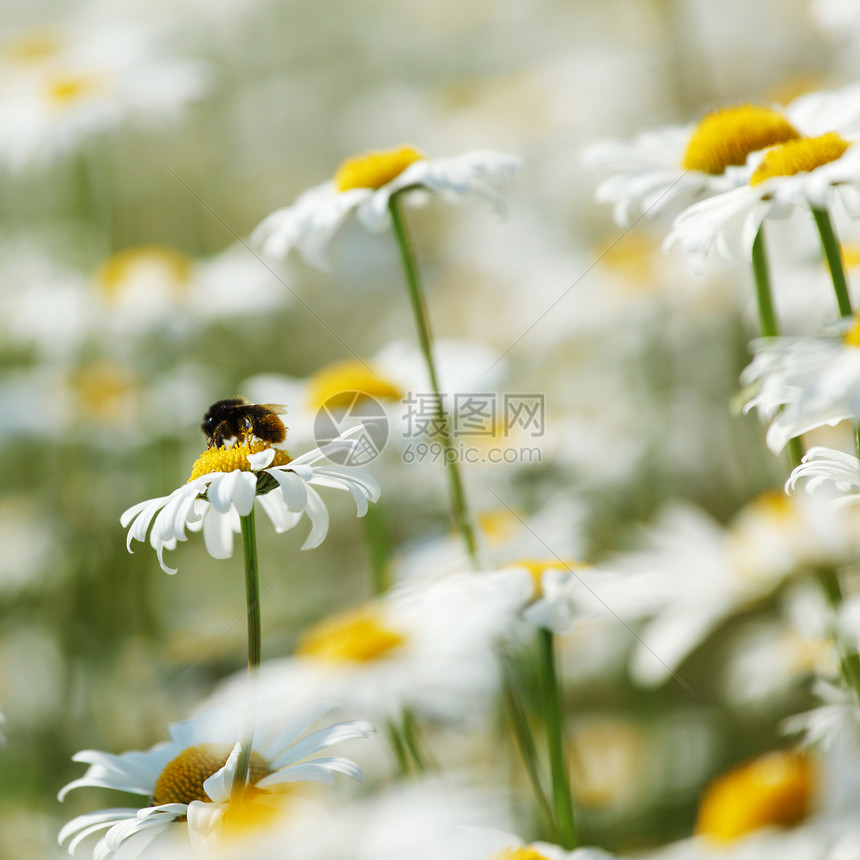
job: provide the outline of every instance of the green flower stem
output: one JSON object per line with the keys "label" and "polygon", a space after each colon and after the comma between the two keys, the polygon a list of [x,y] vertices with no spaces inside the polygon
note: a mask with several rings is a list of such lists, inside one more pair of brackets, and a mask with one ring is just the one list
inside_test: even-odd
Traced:
{"label": "green flower stem", "polygon": [[374,595],[384,594],[390,586],[390,564],[391,544],[388,539],[383,508],[377,503],[369,505],[367,512],[362,519],[365,531],[365,544],[368,551],[373,590]]}
{"label": "green flower stem", "polygon": [[819,231],[824,252],[831,275],[840,315],[846,317],[853,315],[850,297],[843,267],[840,245],[835,235],[827,210],[812,207],[812,213]]}
{"label": "green flower stem", "polygon": [[[856,647],[846,642],[838,630],[838,625],[834,625],[833,633],[840,659],[840,671],[846,684],[853,693],[856,701],[860,706],[860,659]],[[831,568],[819,570],[818,575],[819,581],[835,614],[838,613],[844,602],[844,595],[837,572]]]}
{"label": "green flower stem", "polygon": [[419,343],[427,368],[436,402],[436,422],[444,450],[446,471],[448,475],[450,500],[454,519],[465,543],[471,562],[476,569],[480,568],[477,539],[467,503],[464,486],[450,432],[450,426],[444,406],[432,349],[433,340],[428,313],[415,256],[405,223],[400,211],[397,195],[391,195],[388,206],[394,233],[399,249],[404,270],[407,287],[416,325]]}
{"label": "green flower stem", "polygon": [[424,742],[412,712],[404,709],[402,721],[402,735],[407,749],[411,755],[418,773],[423,773],[437,767]]}
{"label": "green flower stem", "polygon": [[566,850],[573,850],[577,844],[577,837],[572,794],[565,755],[564,732],[564,720],[560,689],[557,676],[554,646],[554,636],[551,631],[541,628],[538,632],[538,647],[539,669],[543,701],[552,788],[552,797],[556,821],[560,834],[560,843]]}
{"label": "green flower stem", "polygon": [[408,776],[411,770],[408,756],[404,741],[399,728],[394,721],[389,721],[387,728],[391,746],[397,760],[399,776],[404,777]]}
{"label": "green flower stem", "polygon": [[755,284],[761,332],[763,337],[774,337],[779,335],[779,328],[773,303],[768,261],[764,242],[763,227],[758,232],[752,245],[752,265]]}
{"label": "green flower stem", "polygon": [[[781,333],[774,307],[772,293],[769,269],[764,239],[764,229],[762,225],[756,235],[752,248],[752,266],[755,285],[761,333],[763,337],[776,337]],[[800,464],[804,452],[800,438],[794,437],[788,441],[788,450],[789,464],[792,469]]]}
{"label": "green flower stem", "polygon": [[544,790],[539,771],[539,758],[514,672],[507,659],[502,659],[503,679],[502,690],[507,719],[518,747],[530,783],[535,797],[543,826],[549,838],[554,841],[558,841],[560,837],[553,810]]}
{"label": "green flower stem", "polygon": [[241,745],[241,750],[231,790],[231,801],[242,801],[248,777],[253,743],[254,710],[252,705],[254,684],[261,661],[261,627],[260,594],[254,508],[250,513],[240,518],[244,560],[247,610],[248,636],[248,702],[246,707],[245,724]]}

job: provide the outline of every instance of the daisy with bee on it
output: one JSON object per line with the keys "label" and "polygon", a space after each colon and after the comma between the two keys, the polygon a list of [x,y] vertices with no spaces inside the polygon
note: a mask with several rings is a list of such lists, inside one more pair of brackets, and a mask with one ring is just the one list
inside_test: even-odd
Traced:
{"label": "daisy with bee on it", "polygon": [[367,511],[368,501],[376,501],[379,491],[375,480],[364,472],[347,466],[323,464],[327,453],[354,444],[346,433],[322,449],[317,448],[293,459],[284,447],[286,428],[280,417],[286,410],[285,406],[252,404],[240,397],[218,401],[208,410],[200,427],[209,445],[193,465],[189,480],[169,495],[141,502],[125,511],[120,522],[129,529],[128,542],[149,540],[165,573],[177,572],[164,563],[164,551],[174,549],[178,542],[187,540],[187,531],[202,531],[208,553],[219,560],[232,556],[234,534],[240,533],[242,518],[252,516],[257,502],[279,533],[295,527],[306,514],[312,528],[301,549],[317,547],[326,536],[329,523],[328,511],[315,486],[346,490],[354,497],[359,517]]}

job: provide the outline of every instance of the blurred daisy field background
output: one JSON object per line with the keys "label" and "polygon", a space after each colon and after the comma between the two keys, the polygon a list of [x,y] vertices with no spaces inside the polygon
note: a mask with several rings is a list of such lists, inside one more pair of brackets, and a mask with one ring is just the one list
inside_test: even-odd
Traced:
{"label": "blurred daisy field background", "polygon": [[287,3],[268,0],[12,3],[0,23],[0,858],[439,858],[537,860],[608,857],[860,857],[860,459],[860,296],[860,7],[844,0],[666,0]]}

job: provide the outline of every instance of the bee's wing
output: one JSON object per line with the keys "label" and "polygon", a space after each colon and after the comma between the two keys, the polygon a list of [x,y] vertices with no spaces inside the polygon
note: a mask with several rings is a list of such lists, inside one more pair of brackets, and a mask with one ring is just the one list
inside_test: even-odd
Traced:
{"label": "bee's wing", "polygon": [[258,404],[261,406],[277,414],[286,414],[288,410],[287,406],[282,404],[274,404],[266,403],[264,404]]}

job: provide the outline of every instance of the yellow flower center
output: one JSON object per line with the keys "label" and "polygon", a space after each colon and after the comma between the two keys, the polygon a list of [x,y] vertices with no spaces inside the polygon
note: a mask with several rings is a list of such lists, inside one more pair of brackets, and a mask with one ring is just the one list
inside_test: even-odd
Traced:
{"label": "yellow flower center", "polygon": [[56,76],[48,81],[45,90],[46,99],[57,108],[64,108],[90,96],[102,87],[102,81],[95,76],[75,75]]}
{"label": "yellow flower center", "polygon": [[[228,448],[217,446],[209,448],[197,458],[193,466],[189,482],[203,475],[215,472],[229,472],[237,470],[246,471],[253,471],[251,466],[247,459],[250,454],[258,453],[272,446],[268,443],[259,440],[255,440],[249,443],[239,444]],[[274,459],[267,467],[287,465],[292,460],[287,452],[279,449],[275,449]]]}
{"label": "yellow flower center", "polygon": [[96,282],[110,301],[115,301],[133,283],[157,286],[165,285],[175,293],[180,293],[190,280],[191,260],[184,255],[170,248],[158,246],[138,246],[120,251],[108,258],[98,269],[95,276]]}
{"label": "yellow flower center", "polygon": [[718,778],[706,789],[700,804],[695,832],[716,842],[729,843],[755,830],[769,826],[789,826],[799,823],[810,813],[817,775],[813,761],[807,756],[781,751],[765,755]]}
{"label": "yellow flower center", "polygon": [[554,559],[539,559],[528,558],[515,561],[509,566],[519,568],[525,568],[533,579],[534,586],[533,599],[538,599],[543,596],[542,579],[544,572],[550,570],[561,570],[565,571],[582,569],[588,566],[583,563],[574,561]]}
{"label": "yellow flower center", "polygon": [[[167,764],[157,779],[152,798],[153,806],[168,803],[180,803],[189,804],[193,801],[211,802],[203,787],[205,781],[223,767],[232,751],[232,747],[218,744],[200,744],[186,749]],[[252,751],[250,760],[249,777],[250,784],[255,785],[261,779],[271,773],[268,762],[256,752]]]}
{"label": "yellow flower center", "polygon": [[370,151],[345,159],[338,168],[334,177],[336,188],[340,193],[355,188],[365,188],[378,189],[398,176],[411,164],[426,157],[421,151],[409,144],[394,149]]}
{"label": "yellow flower center", "polygon": [[283,822],[287,806],[289,788],[285,785],[277,785],[272,792],[266,791],[246,791],[241,800],[231,800],[222,820],[222,836],[229,838],[241,838]]}
{"label": "yellow flower center", "polygon": [[790,497],[786,493],[779,490],[769,490],[761,493],[750,501],[743,509],[743,515],[750,514],[777,522],[788,520],[795,515],[795,507]]}
{"label": "yellow flower center", "polygon": [[475,517],[477,523],[488,544],[499,546],[511,540],[522,527],[522,518],[526,514],[519,512],[513,512],[506,507],[477,513]]}
{"label": "yellow flower center", "polygon": [[834,131],[820,136],[787,141],[769,150],[765,155],[750,179],[750,185],[755,185],[777,176],[788,176],[811,171],[825,164],[838,160],[845,152],[850,144]]}
{"label": "yellow flower center", "polygon": [[76,407],[81,421],[101,423],[120,423],[131,419],[140,394],[140,380],[131,370],[113,364],[107,361],[94,361],[76,371],[69,379],[69,388],[77,397]]}
{"label": "yellow flower center", "polygon": [[301,635],[295,651],[297,655],[313,657],[333,662],[364,663],[387,657],[406,642],[405,634],[384,626],[377,610],[371,607],[362,607],[323,620],[312,626]]}
{"label": "yellow flower center", "polygon": [[856,315],[855,316],[853,324],[843,336],[843,341],[844,345],[854,347],[860,347],[860,314]]}
{"label": "yellow flower center", "polygon": [[352,405],[357,392],[361,398],[372,398],[382,401],[400,401],[404,392],[394,383],[377,374],[372,368],[358,360],[347,360],[324,367],[309,378],[309,400],[314,409],[318,409],[327,403],[331,406],[346,408]]}
{"label": "yellow flower center", "polygon": [[784,116],[776,110],[761,106],[744,104],[711,111],[702,118],[690,138],[682,162],[684,169],[719,175],[730,165],[743,165],[750,153],[800,136]]}
{"label": "yellow flower center", "polygon": [[530,846],[521,846],[519,847],[508,847],[486,859],[488,860],[547,860],[546,856]]}
{"label": "yellow flower center", "polygon": [[32,30],[7,41],[3,47],[3,53],[10,61],[24,65],[46,60],[57,55],[63,47],[64,42],[61,36],[54,30],[46,28]]}

